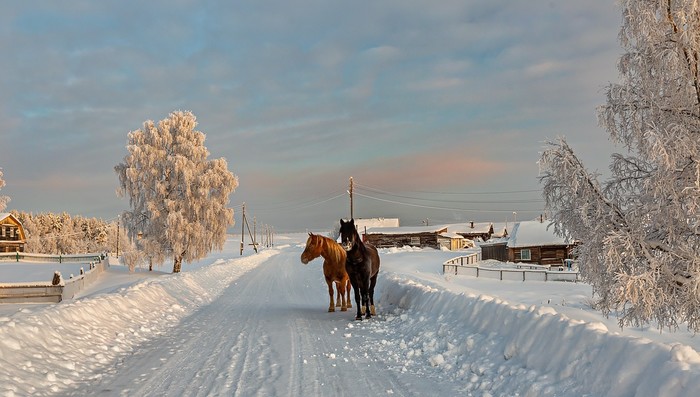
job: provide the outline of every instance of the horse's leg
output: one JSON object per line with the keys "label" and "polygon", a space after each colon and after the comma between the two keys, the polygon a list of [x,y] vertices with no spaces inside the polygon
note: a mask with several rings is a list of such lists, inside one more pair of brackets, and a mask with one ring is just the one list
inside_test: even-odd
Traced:
{"label": "horse's leg", "polygon": [[376,311],[373,299],[374,291],[377,279],[377,274],[375,274],[370,280],[369,296],[370,306],[370,310],[372,315],[376,315]]}
{"label": "horse's leg", "polygon": [[362,295],[363,302],[363,306],[365,306],[365,316],[368,320],[372,315],[372,311],[370,307],[369,293],[369,289],[365,288],[362,292],[363,292],[363,297]]}
{"label": "horse's leg", "polygon": [[338,292],[339,296],[338,300],[337,300],[336,304],[340,303],[341,311],[347,311],[347,302],[345,292],[345,285],[346,283],[344,279],[340,279],[342,280],[336,280],[336,288]]}
{"label": "horse's leg", "polygon": [[337,307],[341,307],[341,308],[345,305],[341,303],[344,299],[342,295],[342,289],[341,291],[340,281],[335,280],[337,281],[334,282],[336,289],[336,299],[335,306]]}
{"label": "horse's leg", "polygon": [[352,287],[350,282],[349,277],[348,277],[344,287],[345,291],[347,308],[352,308],[351,297],[351,289]]}
{"label": "horse's leg", "polygon": [[329,298],[330,301],[329,304],[328,312],[333,312],[335,311],[334,298],[333,300],[334,295],[333,286],[333,282],[327,279],[326,281],[328,286]]}
{"label": "horse's leg", "polygon": [[370,308],[369,292],[370,280],[368,276],[362,280],[361,292],[362,296],[362,304],[364,311],[365,316],[368,320],[372,316]]}
{"label": "horse's leg", "polygon": [[354,277],[356,278],[352,278],[357,282],[352,283],[353,285],[354,292],[356,305],[357,306],[356,315],[356,320],[362,320],[362,314],[361,309],[362,307],[360,293],[360,289],[357,281],[357,277]]}

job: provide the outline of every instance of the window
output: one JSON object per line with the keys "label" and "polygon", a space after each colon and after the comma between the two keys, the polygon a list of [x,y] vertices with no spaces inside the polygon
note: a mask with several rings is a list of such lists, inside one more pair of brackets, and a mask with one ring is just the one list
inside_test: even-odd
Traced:
{"label": "window", "polygon": [[531,259],[531,254],[530,249],[521,249],[520,253],[521,259],[521,260],[526,261],[530,261]]}
{"label": "window", "polygon": [[410,245],[413,246],[420,246],[420,237],[410,237]]}

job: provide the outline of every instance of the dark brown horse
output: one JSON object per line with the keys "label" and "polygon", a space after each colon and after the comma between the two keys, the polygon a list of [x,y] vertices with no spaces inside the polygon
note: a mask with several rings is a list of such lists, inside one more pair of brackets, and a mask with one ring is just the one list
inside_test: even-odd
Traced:
{"label": "dark brown horse", "polygon": [[[329,297],[330,301],[328,311],[335,312],[335,306],[340,306],[341,311],[347,311],[347,308],[351,308],[350,294],[351,286],[348,275],[345,268],[346,256],[345,250],[334,240],[320,235],[309,233],[305,249],[301,255],[301,263],[306,264],[320,256],[324,258],[323,269],[325,280],[328,286]],[[335,282],[337,293],[336,303],[334,305],[333,292],[333,286]]]}
{"label": "dark brown horse", "polygon": [[367,319],[376,314],[373,298],[374,290],[376,283],[380,265],[380,261],[377,249],[372,245],[362,241],[356,229],[353,218],[347,222],[341,219],[340,224],[341,245],[345,249],[347,256],[345,266],[351,282],[354,291],[357,308],[356,320],[362,320],[362,314],[363,310]]}

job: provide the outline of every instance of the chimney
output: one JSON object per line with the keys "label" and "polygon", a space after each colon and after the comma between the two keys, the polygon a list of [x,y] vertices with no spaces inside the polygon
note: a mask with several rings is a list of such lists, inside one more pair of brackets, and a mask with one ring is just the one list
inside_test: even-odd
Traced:
{"label": "chimney", "polygon": [[473,230],[474,226],[474,221],[471,221],[470,224],[470,226]]}
{"label": "chimney", "polygon": [[540,223],[543,223],[543,214],[540,214]]}

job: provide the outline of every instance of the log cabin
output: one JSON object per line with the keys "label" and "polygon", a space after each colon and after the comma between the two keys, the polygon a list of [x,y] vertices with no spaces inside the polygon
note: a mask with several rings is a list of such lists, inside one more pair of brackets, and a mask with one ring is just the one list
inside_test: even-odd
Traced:
{"label": "log cabin", "polygon": [[24,248],[26,243],[26,237],[24,229],[21,223],[15,216],[9,213],[0,213],[0,252],[24,252]]}

